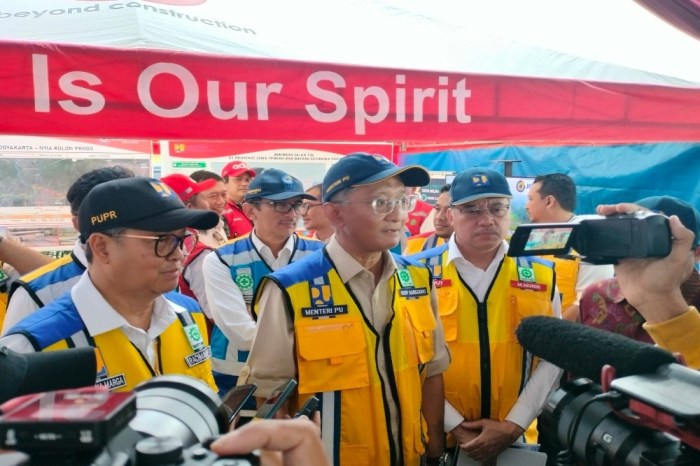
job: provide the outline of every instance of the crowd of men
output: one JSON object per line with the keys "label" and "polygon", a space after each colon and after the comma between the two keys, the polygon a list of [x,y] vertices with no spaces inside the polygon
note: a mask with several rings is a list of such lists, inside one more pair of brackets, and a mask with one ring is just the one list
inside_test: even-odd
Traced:
{"label": "crowd of men", "polygon": [[[15,261],[24,275],[11,285],[0,345],[22,353],[94,346],[99,357],[95,383],[111,390],[128,390],[158,374],[183,374],[198,378],[222,395],[238,384],[255,383],[261,400],[290,378],[298,381],[298,390],[278,415],[293,414],[310,395],[320,397],[320,442],[310,442],[330,465],[443,465],[454,447],[481,464],[494,464],[498,455],[516,442],[538,444],[537,420],[549,392],[558,385],[563,370],[526,352],[515,337],[515,329],[527,316],[563,317],[682,352],[689,365],[700,368],[700,351],[695,343],[700,332],[700,277],[693,266],[700,256],[700,215],[690,203],[666,196],[598,208],[602,215],[648,209],[669,215],[674,249],[668,257],[655,260],[622,260],[617,267],[588,265],[578,257],[508,257],[512,194],[504,175],[481,167],[462,171],[441,190],[433,208],[434,232],[418,234],[416,219],[428,216],[424,206],[411,218],[418,200],[414,189],[429,184],[429,174],[422,166],[397,166],[379,155],[356,153],[345,156],[329,168],[322,182],[306,188],[298,179],[274,167],[258,173],[239,160],[228,163],[220,175],[202,170],[189,175],[173,174],[158,180],[138,176],[120,167],[98,169],[80,176],[67,193],[78,239],[70,255],[49,263],[35,254],[17,255],[15,243],[2,239],[0,253]],[[532,222],[575,222],[576,186],[566,174],[538,175],[528,194],[527,210]],[[406,230],[416,230],[401,255],[390,252],[405,240]]]}

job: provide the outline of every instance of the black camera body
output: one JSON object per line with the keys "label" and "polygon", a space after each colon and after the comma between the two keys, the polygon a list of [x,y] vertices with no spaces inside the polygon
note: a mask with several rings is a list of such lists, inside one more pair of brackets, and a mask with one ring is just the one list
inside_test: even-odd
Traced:
{"label": "black camera body", "polygon": [[97,387],[49,392],[26,396],[12,400],[2,406],[3,414],[0,418],[0,448],[17,451],[6,455],[0,454],[0,466],[17,466],[25,464],[35,466],[134,465],[169,465],[204,466],[221,464],[242,466],[259,465],[257,454],[221,458],[208,448],[209,441],[228,431],[228,409],[204,382],[185,376],[159,376],[137,386],[134,392],[110,392]]}
{"label": "black camera body", "polygon": [[[540,418],[541,426],[562,450],[567,450],[569,454],[561,459],[561,464],[584,464],[592,466],[694,466],[700,465],[700,452],[697,448],[700,437],[695,427],[698,415],[696,407],[676,417],[656,406],[644,402],[641,410],[638,396],[663,400],[663,404],[672,406],[679,400],[674,400],[674,381],[678,381],[677,376],[664,377],[664,381],[655,380],[653,376],[634,376],[645,378],[645,383],[637,387],[619,397],[611,397],[612,401],[600,399],[602,391],[600,386],[587,379],[582,378],[567,382],[549,396]],[[677,427],[673,431],[688,442],[666,433],[656,421],[665,419]],[[689,406],[700,394],[694,373],[686,388],[693,390],[694,396],[686,401]],[[631,376],[617,380],[634,382]],[[622,416],[623,411],[634,416],[627,418]],[[636,405],[635,409],[630,410],[630,405]]]}
{"label": "black camera body", "polygon": [[665,257],[670,253],[672,244],[670,227],[666,216],[652,212],[640,211],[635,213],[610,216],[586,216],[576,221],[567,223],[533,224],[522,224],[517,227],[510,240],[508,255],[512,257],[540,255],[553,255],[558,256],[570,254],[573,248],[585,261],[594,264],[615,264],[619,259],[630,258]]}

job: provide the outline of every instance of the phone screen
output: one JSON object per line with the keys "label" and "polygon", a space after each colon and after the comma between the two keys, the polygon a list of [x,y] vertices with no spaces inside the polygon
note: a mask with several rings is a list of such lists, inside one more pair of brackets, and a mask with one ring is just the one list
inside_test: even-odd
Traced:
{"label": "phone screen", "polygon": [[253,394],[258,387],[254,384],[247,384],[232,388],[222,399],[222,403],[228,407],[230,411],[228,422],[231,423],[246,402]]}
{"label": "phone screen", "polygon": [[264,419],[269,419],[273,417],[292,393],[296,387],[297,383],[294,379],[290,379],[288,382],[276,388],[260,407],[255,414],[255,418]]}

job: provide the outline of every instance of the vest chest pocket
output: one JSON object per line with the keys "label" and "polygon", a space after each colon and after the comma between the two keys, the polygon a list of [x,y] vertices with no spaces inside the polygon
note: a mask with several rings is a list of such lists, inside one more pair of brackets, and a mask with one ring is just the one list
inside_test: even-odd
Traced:
{"label": "vest chest pocket", "polygon": [[417,350],[420,363],[426,363],[433,359],[434,353],[433,333],[436,327],[436,322],[430,304],[430,299],[427,297],[416,300],[405,300],[403,304],[404,311],[409,317],[414,335]]}
{"label": "vest chest pocket", "polygon": [[456,312],[458,303],[458,293],[455,287],[443,287],[437,289],[439,313],[443,326],[445,340],[449,342],[457,340],[458,330],[458,313]]}
{"label": "vest chest pocket", "polygon": [[309,324],[298,324],[296,330],[299,379],[299,394],[349,389],[369,386],[369,374],[366,350],[367,344],[362,323],[358,321],[349,321],[324,324],[315,321]]}

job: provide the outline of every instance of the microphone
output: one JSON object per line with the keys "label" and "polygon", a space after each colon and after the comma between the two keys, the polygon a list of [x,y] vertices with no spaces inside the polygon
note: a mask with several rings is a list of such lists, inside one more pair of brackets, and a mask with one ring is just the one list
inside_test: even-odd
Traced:
{"label": "microphone", "polygon": [[94,385],[96,380],[97,365],[95,349],[91,347],[76,348],[64,350],[35,353],[17,353],[4,346],[0,346],[0,403],[16,397],[34,393],[82,387]]}
{"label": "microphone", "polygon": [[645,344],[617,334],[589,327],[582,324],[545,316],[534,316],[523,319],[516,330],[516,336],[521,345],[529,352],[579,377],[584,377],[600,384],[603,365],[610,365],[615,368],[616,377],[622,377],[653,372],[662,365],[678,362],[671,353],[649,344]]}

